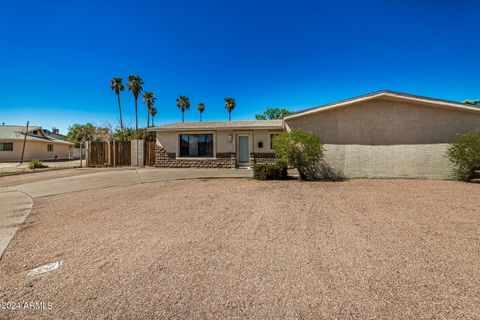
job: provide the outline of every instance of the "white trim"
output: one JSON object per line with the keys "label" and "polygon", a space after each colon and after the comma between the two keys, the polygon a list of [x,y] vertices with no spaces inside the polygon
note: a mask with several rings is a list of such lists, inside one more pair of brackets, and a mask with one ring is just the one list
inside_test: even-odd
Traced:
{"label": "white trim", "polygon": [[387,92],[381,92],[370,96],[361,97],[357,99],[336,103],[325,107],[320,107],[302,112],[296,114],[288,115],[284,118],[284,123],[286,119],[287,120],[303,116],[314,113],[321,112],[338,108],[344,106],[364,101],[375,99],[382,96],[395,98],[431,104],[437,105],[445,107],[452,107],[457,110],[459,109],[469,111],[480,112],[480,108],[476,107],[472,107],[459,103],[448,102],[438,101],[433,99],[414,97],[399,95],[393,93]]}

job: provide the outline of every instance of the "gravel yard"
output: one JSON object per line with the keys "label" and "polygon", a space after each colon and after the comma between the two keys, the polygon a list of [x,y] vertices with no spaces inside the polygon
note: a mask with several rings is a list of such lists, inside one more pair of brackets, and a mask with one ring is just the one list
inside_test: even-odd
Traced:
{"label": "gravel yard", "polygon": [[[52,310],[0,310],[0,318],[98,319],[227,318],[267,319],[290,318],[325,319],[374,318],[385,319],[480,318],[480,185],[448,181],[404,180],[352,180],[336,183],[287,181],[261,182],[248,179],[218,179],[170,181],[80,192],[35,199],[33,209],[24,226],[18,232],[0,262],[0,301],[53,303]],[[26,277],[30,269],[56,261],[64,261],[59,269],[33,277]]]}

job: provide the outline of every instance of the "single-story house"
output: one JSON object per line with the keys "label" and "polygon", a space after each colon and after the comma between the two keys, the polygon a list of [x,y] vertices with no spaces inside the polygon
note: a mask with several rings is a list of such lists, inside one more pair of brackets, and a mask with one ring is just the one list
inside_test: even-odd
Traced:
{"label": "single-story house", "polygon": [[378,178],[389,177],[420,178],[451,178],[453,173],[451,164],[446,154],[448,146],[455,138],[457,134],[472,132],[480,129],[480,108],[474,105],[389,91],[380,91],[373,93],[293,113],[280,120],[176,123],[148,129],[157,133],[156,167],[188,167],[192,166],[207,167],[232,167],[249,166],[255,162],[274,161],[271,138],[284,130],[300,129],[312,132],[319,136],[325,144],[326,150],[325,158],[328,165],[347,178],[360,177]]}
{"label": "single-story house", "polygon": [[26,126],[4,125],[0,125],[0,161],[11,162],[20,162],[23,148],[25,140],[24,161],[35,160],[53,160],[68,159],[70,149],[73,145],[72,143],[51,137],[46,135],[41,127],[37,126],[28,126],[28,133],[26,133]]}
{"label": "single-story house", "polygon": [[283,132],[282,120],[255,120],[249,121],[201,122],[181,122],[150,128],[149,131],[155,131],[157,140],[156,153],[156,167],[182,167],[227,168],[250,167],[253,162],[266,162],[275,161],[274,152],[272,148],[272,139],[274,135]]}

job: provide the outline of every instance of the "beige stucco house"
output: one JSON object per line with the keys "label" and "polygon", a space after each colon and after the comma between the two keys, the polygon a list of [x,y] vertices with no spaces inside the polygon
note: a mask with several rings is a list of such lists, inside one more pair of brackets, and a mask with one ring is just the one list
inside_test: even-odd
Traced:
{"label": "beige stucco house", "polygon": [[319,136],[326,145],[326,163],[337,172],[348,178],[361,177],[379,178],[390,177],[419,178],[452,178],[452,165],[446,155],[448,144],[452,142],[457,134],[471,132],[480,129],[480,108],[473,105],[388,91],[380,91],[374,93],[313,108],[288,115],[283,120],[177,123],[148,129],[156,132],[157,141],[156,166],[163,167],[239,167],[250,166],[255,162],[268,162],[274,160],[274,151],[271,146],[271,138],[284,130],[300,129],[312,132]]}
{"label": "beige stucco house", "polygon": [[70,149],[73,145],[72,143],[55,138],[47,135],[40,126],[30,126],[25,141],[26,126],[2,125],[0,128],[0,161],[7,162],[19,162],[21,158],[25,140],[24,158],[25,161],[34,160],[53,160],[68,159]]}
{"label": "beige stucco house", "polygon": [[261,121],[239,121],[217,122],[183,122],[150,128],[149,131],[155,131],[157,140],[156,157],[156,167],[185,167],[230,168],[249,167],[255,162],[269,162],[275,160],[271,143],[273,136],[283,132],[282,120],[263,120]]}

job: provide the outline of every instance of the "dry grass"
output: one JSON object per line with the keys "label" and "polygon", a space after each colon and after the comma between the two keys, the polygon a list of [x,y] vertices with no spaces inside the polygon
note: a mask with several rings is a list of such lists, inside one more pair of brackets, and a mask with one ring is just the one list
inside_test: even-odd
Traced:
{"label": "dry grass", "polygon": [[[356,180],[334,183],[303,183],[295,181],[264,182],[232,180],[176,181],[104,189],[37,199],[26,225],[15,237],[0,263],[1,301],[42,301],[54,303],[51,311],[11,311],[3,315],[13,318],[41,317],[54,319],[121,318],[153,319],[170,318],[326,318],[374,318],[385,319],[480,318],[480,189],[478,185],[447,181],[394,180]],[[58,260],[65,261],[59,269],[32,279],[25,276],[29,269]]]}

